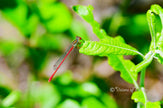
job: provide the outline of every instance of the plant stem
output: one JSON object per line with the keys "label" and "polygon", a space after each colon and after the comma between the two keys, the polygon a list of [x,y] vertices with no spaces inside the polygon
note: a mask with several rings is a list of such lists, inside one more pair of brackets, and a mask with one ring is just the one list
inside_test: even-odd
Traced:
{"label": "plant stem", "polygon": [[140,87],[144,87],[145,74],[146,68],[145,68],[143,69],[142,70],[140,76]]}
{"label": "plant stem", "polygon": [[[146,108],[147,98],[144,87],[144,83],[145,77],[146,68],[145,68],[143,69],[142,70],[140,76],[140,89],[141,89],[143,93],[145,98],[145,102],[144,107]],[[137,103],[137,108],[140,108],[141,107],[141,103]]]}
{"label": "plant stem", "polygon": [[137,104],[137,108],[140,108],[140,104],[141,105],[139,101]]}
{"label": "plant stem", "polygon": [[144,55],[138,51],[137,52],[144,60]]}

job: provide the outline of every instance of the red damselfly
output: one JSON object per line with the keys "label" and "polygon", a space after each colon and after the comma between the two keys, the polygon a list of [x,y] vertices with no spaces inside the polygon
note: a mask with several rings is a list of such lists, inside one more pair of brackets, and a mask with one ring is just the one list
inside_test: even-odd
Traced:
{"label": "red damselfly", "polygon": [[72,43],[67,49],[63,55],[58,59],[54,66],[54,71],[52,75],[51,76],[48,81],[50,82],[55,74],[58,70],[67,57],[78,44],[81,39],[81,37],[77,36],[76,37],[76,38]]}

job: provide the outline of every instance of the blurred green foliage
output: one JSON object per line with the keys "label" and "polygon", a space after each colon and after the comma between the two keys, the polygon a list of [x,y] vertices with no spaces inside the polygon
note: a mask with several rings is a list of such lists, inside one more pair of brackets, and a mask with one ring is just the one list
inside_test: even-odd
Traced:
{"label": "blurred green foliage", "polygon": [[[55,78],[55,79],[52,83],[48,83],[48,79],[47,75],[43,75],[44,70],[48,64],[48,60],[51,59],[49,55],[58,55],[62,54],[67,46],[66,42],[70,43],[76,36],[80,36],[85,40],[90,40],[86,28],[81,21],[79,21],[73,17],[73,15],[66,5],[60,1],[56,0],[0,0],[0,17],[4,18],[5,21],[11,24],[16,28],[15,32],[19,32],[21,36],[20,41],[18,38],[14,40],[10,39],[3,39],[7,36],[0,36],[0,57],[4,58],[7,63],[8,68],[12,73],[14,77],[14,81],[10,80],[10,77],[7,77],[8,73],[3,70],[0,70],[0,74],[4,73],[7,75],[0,75],[0,108],[32,108],[36,107],[43,108],[94,108],[118,108],[118,106],[114,99],[108,94],[108,88],[107,84],[101,85],[99,84],[106,82],[102,79],[98,80],[89,80],[81,83],[77,83],[73,78],[72,72],[67,72]],[[129,14],[124,15],[118,12],[111,17],[104,20],[102,27],[106,30],[109,35],[114,35],[119,34],[123,36],[127,42],[135,45],[141,52],[145,53],[149,43],[146,39],[145,35],[149,35],[149,30],[147,25],[146,18],[144,13],[131,15]],[[20,83],[17,74],[21,73],[23,73],[26,78],[27,86],[26,90],[20,90],[17,83]],[[102,37],[108,35],[103,31],[98,31],[100,25],[94,21],[90,23],[94,26],[93,31],[100,35]],[[21,67],[23,64],[29,65],[29,75],[25,74]],[[88,21],[95,20],[92,16]],[[123,39],[119,38],[117,40],[125,41]],[[5,83],[12,82],[10,85]],[[138,42],[137,38],[141,38]],[[91,12],[93,8],[90,7]],[[14,37],[14,34],[10,37]],[[142,42],[144,45],[142,48]],[[20,67],[20,72],[18,72]],[[158,24],[161,22],[157,22]]]}

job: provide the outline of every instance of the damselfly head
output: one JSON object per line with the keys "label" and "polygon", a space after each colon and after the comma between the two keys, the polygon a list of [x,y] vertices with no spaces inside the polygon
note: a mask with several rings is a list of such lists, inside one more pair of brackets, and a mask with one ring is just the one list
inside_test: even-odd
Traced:
{"label": "damselfly head", "polygon": [[82,38],[78,36],[76,36],[76,40],[77,39],[81,40]]}

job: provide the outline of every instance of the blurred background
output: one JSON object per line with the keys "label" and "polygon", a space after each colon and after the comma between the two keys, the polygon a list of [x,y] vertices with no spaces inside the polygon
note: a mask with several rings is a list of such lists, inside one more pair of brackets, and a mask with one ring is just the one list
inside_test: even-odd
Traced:
{"label": "blurred background", "polygon": [[[102,28],[111,36],[121,35],[129,45],[130,44],[144,54],[148,52],[150,40],[150,35],[146,17],[146,11],[150,8],[151,4],[159,4],[163,7],[163,0],[0,0],[0,108],[82,108],[136,108],[136,104],[130,99],[132,93],[135,89],[133,85],[127,83],[120,77],[120,73],[115,71],[108,64],[107,58],[103,57],[96,57],[80,54],[76,51],[72,52],[63,64],[51,82],[49,84],[48,79],[53,71],[53,65],[64,52],[68,45],[74,40],[76,35],[80,36],[85,40],[89,40],[98,41],[98,38],[93,34],[91,26],[83,20],[72,10],[72,6],[77,4],[84,5],[93,5],[94,9],[94,18],[100,23]],[[145,83],[146,92],[149,100],[152,101],[158,101],[163,100],[163,66],[155,60],[151,64],[147,69]],[[136,64],[140,62],[142,58],[135,56],[125,56],[126,59],[131,59]]]}

